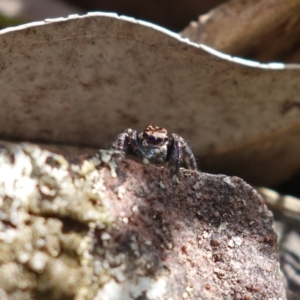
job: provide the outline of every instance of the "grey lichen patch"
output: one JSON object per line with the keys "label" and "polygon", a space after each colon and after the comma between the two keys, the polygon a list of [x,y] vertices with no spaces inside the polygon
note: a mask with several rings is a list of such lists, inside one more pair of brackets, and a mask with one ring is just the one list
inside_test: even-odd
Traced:
{"label": "grey lichen patch", "polygon": [[[87,160],[78,169],[78,173],[74,172],[76,166],[71,164],[61,155],[44,150],[34,145],[26,144],[15,145],[7,143],[0,150],[0,276],[0,287],[9,299],[47,299],[65,299],[76,295],[85,294],[84,299],[92,299],[96,293],[98,282],[92,289],[86,289],[87,285],[93,287],[91,282],[95,269],[91,253],[95,245],[94,235],[96,230],[110,230],[113,226],[113,218],[108,215],[101,202],[101,189],[99,182],[104,181],[101,177],[101,172],[92,167],[93,163]],[[19,296],[14,296],[18,290]]]}
{"label": "grey lichen patch", "polygon": [[94,156],[97,158],[97,157],[101,159],[102,162],[108,165],[111,171],[111,175],[112,177],[116,177],[116,168],[117,166],[113,157],[115,157],[118,155],[123,155],[121,151],[113,150],[99,150],[99,155]]}
{"label": "grey lichen patch", "polygon": [[75,173],[84,177],[95,170],[97,166],[101,164],[101,162],[100,160],[92,159],[90,160],[85,160],[82,165],[78,166],[79,165],[72,165],[72,171],[76,172]]}
{"label": "grey lichen patch", "polygon": [[[133,295],[140,296],[144,294],[150,299],[160,299],[166,289],[166,279],[160,271],[156,272],[161,277],[153,278],[147,275],[154,273],[155,266],[150,258],[145,255],[145,245],[135,235],[131,235],[128,244],[128,252],[118,254],[119,243],[115,240],[122,230],[115,222],[116,216],[107,210],[112,209],[112,202],[108,197],[109,189],[107,183],[109,179],[115,180],[117,165],[114,160],[112,151],[100,151],[100,154],[75,163],[62,155],[51,152],[29,144],[7,144],[1,149],[0,162],[0,172],[7,175],[0,178],[1,203],[0,210],[0,292],[8,299],[132,299]],[[133,204],[127,213],[121,212],[123,224],[131,225],[131,214],[139,215],[139,205]],[[117,201],[127,197],[126,191],[133,191],[125,186],[119,185],[114,194]],[[132,259],[135,266],[141,265],[140,271],[132,269]],[[151,241],[147,241],[147,248],[152,247]],[[15,282],[15,278],[20,278],[20,282]],[[18,269],[19,275],[15,277]]]}
{"label": "grey lichen patch", "polygon": [[193,185],[193,189],[197,191],[198,190],[202,188],[200,187],[204,184],[202,183],[204,182],[198,181]]}

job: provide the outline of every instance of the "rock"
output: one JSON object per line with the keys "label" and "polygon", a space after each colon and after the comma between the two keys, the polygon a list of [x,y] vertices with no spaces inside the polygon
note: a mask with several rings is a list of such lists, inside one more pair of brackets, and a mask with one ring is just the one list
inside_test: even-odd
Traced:
{"label": "rock", "polygon": [[178,175],[178,183],[172,182],[168,168],[142,164],[130,159],[114,160],[114,152],[101,150],[96,156],[64,156],[30,144],[11,144],[3,143],[0,152],[0,291],[1,299],[140,299],[286,299],[282,276],[278,266],[278,250],[275,233],[272,228],[272,215],[257,192],[240,178],[209,174],[181,169]]}

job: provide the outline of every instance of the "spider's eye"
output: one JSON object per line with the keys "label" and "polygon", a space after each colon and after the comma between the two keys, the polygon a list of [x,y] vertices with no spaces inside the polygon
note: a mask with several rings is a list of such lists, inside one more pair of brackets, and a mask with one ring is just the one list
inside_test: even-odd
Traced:
{"label": "spider's eye", "polygon": [[164,140],[161,138],[157,138],[156,142],[157,140],[157,143],[160,143]]}
{"label": "spider's eye", "polygon": [[149,137],[148,136],[148,135],[145,131],[143,134],[144,139],[145,138]]}
{"label": "spider's eye", "polygon": [[155,141],[155,137],[151,135],[148,137],[148,138],[150,142],[154,142]]}

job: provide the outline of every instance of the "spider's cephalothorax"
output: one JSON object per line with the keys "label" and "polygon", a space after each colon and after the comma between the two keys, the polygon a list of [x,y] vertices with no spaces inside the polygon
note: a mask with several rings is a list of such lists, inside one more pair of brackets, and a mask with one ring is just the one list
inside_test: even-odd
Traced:
{"label": "spider's cephalothorax", "polygon": [[165,162],[168,162],[172,169],[172,174],[177,174],[180,167],[183,167],[189,169],[197,170],[197,166],[195,158],[191,150],[185,141],[175,133],[168,137],[167,129],[150,125],[145,128],[143,132],[139,134],[135,131],[131,129],[126,129],[124,133],[120,133],[112,145],[112,148],[118,150],[126,152],[124,153],[135,155],[141,158],[146,162],[157,164],[161,164]]}

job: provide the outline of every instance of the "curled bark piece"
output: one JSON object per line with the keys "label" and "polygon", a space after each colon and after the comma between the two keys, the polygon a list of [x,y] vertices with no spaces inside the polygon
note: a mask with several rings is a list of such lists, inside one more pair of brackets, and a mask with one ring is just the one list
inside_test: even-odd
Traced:
{"label": "curled bark piece", "polygon": [[259,188],[258,191],[263,197],[268,207],[272,209],[272,211],[276,211],[296,219],[300,222],[300,200],[297,198],[292,196],[286,195],[282,195],[272,190],[265,188]]}
{"label": "curled bark piece", "polygon": [[156,300],[161,299],[265,299],[270,298],[285,299],[282,277],[279,269],[276,236],[272,228],[272,215],[257,192],[238,177],[218,176],[181,169],[178,184],[172,183],[168,169],[139,163],[131,160],[114,161],[112,151],[100,151],[98,155],[87,158],[68,158],[29,144],[3,144],[0,153],[0,204],[0,294],[3,299],[138,299]]}
{"label": "curled bark piece", "polygon": [[257,0],[240,1],[232,0],[215,8],[207,14],[200,16],[198,22],[193,22],[186,28],[182,31],[181,35],[188,38],[192,41],[207,45],[225,53],[242,57],[248,57],[260,61],[284,61],[299,62],[299,41],[300,27],[299,19],[300,5],[298,0],[272,0],[256,1]]}

